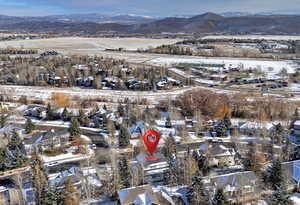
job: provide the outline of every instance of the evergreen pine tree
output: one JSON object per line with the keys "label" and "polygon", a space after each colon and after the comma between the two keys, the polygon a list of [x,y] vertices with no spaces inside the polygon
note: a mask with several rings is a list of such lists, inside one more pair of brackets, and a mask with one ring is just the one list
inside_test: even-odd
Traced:
{"label": "evergreen pine tree", "polygon": [[79,136],[81,133],[80,129],[80,125],[77,119],[75,118],[73,119],[72,119],[69,129],[70,135],[73,137]]}
{"label": "evergreen pine tree", "polygon": [[172,128],[172,125],[170,117],[168,116],[165,123],[165,127],[168,128]]}
{"label": "evergreen pine tree", "polygon": [[172,134],[170,133],[165,142],[165,146],[163,148],[163,150],[162,150],[165,157],[170,158],[173,154],[177,154],[177,149],[176,142]]}
{"label": "evergreen pine tree", "polygon": [[254,166],[254,160],[253,162],[254,156],[256,152],[255,144],[252,142],[250,142],[248,146],[249,146],[249,148],[248,152],[247,152],[245,157],[242,161],[243,164],[245,169],[248,170],[252,170]]}
{"label": "evergreen pine tree", "polygon": [[69,114],[67,108],[65,107],[62,113],[61,117],[63,121],[65,121],[69,120]]}
{"label": "evergreen pine tree", "polygon": [[276,190],[283,190],[285,187],[283,173],[281,165],[281,161],[277,159],[273,161],[270,176],[269,181],[271,184],[273,189]]}
{"label": "evergreen pine tree", "polygon": [[42,195],[42,204],[45,205],[63,205],[63,200],[61,191],[55,187],[48,185],[48,187]]}
{"label": "evergreen pine tree", "polygon": [[27,134],[29,134],[35,129],[35,125],[34,124],[30,118],[27,118],[25,125],[25,130]]}
{"label": "evergreen pine tree", "polygon": [[226,113],[223,119],[224,124],[228,130],[230,128],[232,124],[230,119],[227,113]]}
{"label": "evergreen pine tree", "polygon": [[0,129],[4,127],[6,122],[7,116],[6,117],[4,113],[3,112],[0,116]]}
{"label": "evergreen pine tree", "polygon": [[188,193],[188,199],[190,204],[193,205],[209,205],[209,197],[204,188],[204,186],[202,181],[198,176],[193,178],[193,182],[190,189]]}
{"label": "evergreen pine tree", "polygon": [[16,150],[18,147],[21,151],[22,147],[22,141],[17,131],[16,130],[15,128],[12,133],[12,135],[10,141],[8,145],[8,148],[11,150]]}
{"label": "evergreen pine tree", "polygon": [[130,112],[130,120],[129,118],[130,124],[129,122],[130,126],[132,125],[135,125],[137,121],[137,119],[136,115],[132,112]]}
{"label": "evergreen pine tree", "polygon": [[288,195],[285,191],[281,190],[276,190],[278,191],[274,191],[276,192],[271,196],[268,204],[273,205],[293,205],[294,203],[290,200]]}
{"label": "evergreen pine tree", "polygon": [[217,125],[215,129],[216,133],[216,136],[219,137],[227,136],[227,128],[224,122],[222,121],[220,121],[218,125]]}
{"label": "evergreen pine tree", "polygon": [[289,161],[291,158],[293,151],[293,147],[291,142],[288,136],[285,141],[285,143],[283,147],[282,145],[281,152],[281,157],[283,161]]}
{"label": "evergreen pine tree", "polygon": [[99,120],[96,119],[95,122],[95,127],[97,128],[101,128],[101,124],[100,124]]}
{"label": "evergreen pine tree", "polygon": [[130,187],[131,176],[130,171],[129,165],[128,161],[126,157],[121,157],[123,158],[119,159],[118,165],[119,169],[120,179],[120,184],[124,187],[122,188],[126,188]]}
{"label": "evergreen pine tree", "polygon": [[178,160],[175,154],[174,154],[167,158],[167,161],[169,165],[169,172],[166,181],[169,185],[176,186],[174,185],[179,185],[179,180],[180,176],[179,169],[180,168],[179,165]]}
{"label": "evergreen pine tree", "polygon": [[128,146],[130,142],[130,136],[128,131],[125,127],[121,125],[120,129],[119,138],[119,146],[120,148],[124,148]]}
{"label": "evergreen pine tree", "polygon": [[47,191],[48,183],[46,171],[41,160],[38,156],[34,156],[33,159],[32,167],[33,175],[33,180],[32,178],[33,185],[35,192],[36,204],[39,205],[44,205],[44,198],[45,194]]}
{"label": "evergreen pine tree", "polygon": [[228,205],[230,204],[222,189],[218,189],[216,193],[212,202],[212,205]]}
{"label": "evergreen pine tree", "polygon": [[50,104],[47,105],[46,116],[48,120],[54,120],[55,119],[54,114],[52,108]]}
{"label": "evergreen pine tree", "polygon": [[86,116],[85,115],[84,111],[81,109],[80,108],[79,113],[78,119],[81,126],[82,125],[84,124],[84,120]]}
{"label": "evergreen pine tree", "polygon": [[107,110],[107,107],[105,103],[103,106],[103,110]]}
{"label": "evergreen pine tree", "polygon": [[18,146],[14,152],[14,158],[13,156],[12,161],[15,167],[18,168],[16,167],[21,167],[27,160],[26,156],[22,153],[20,146]]}
{"label": "evergreen pine tree", "polygon": [[125,113],[123,105],[120,103],[119,104],[117,108],[117,112],[118,111],[120,117],[123,117]]}
{"label": "evergreen pine tree", "polygon": [[141,120],[145,120],[144,121],[149,123],[151,118],[152,118],[151,115],[151,113],[149,107],[147,106],[143,112],[141,118],[143,119]]}
{"label": "evergreen pine tree", "polygon": [[7,169],[6,160],[7,160],[6,153],[6,149],[2,148],[0,148],[0,170],[1,172],[6,170]]}
{"label": "evergreen pine tree", "polygon": [[285,134],[284,129],[280,123],[276,125],[275,124],[273,131],[272,129],[271,136],[272,142],[276,144],[280,144],[281,146],[281,144],[284,140],[286,138]]}
{"label": "evergreen pine tree", "polygon": [[201,154],[198,158],[197,160],[198,164],[198,169],[202,171],[203,175],[206,176],[209,172],[210,170],[208,158],[205,155]]}

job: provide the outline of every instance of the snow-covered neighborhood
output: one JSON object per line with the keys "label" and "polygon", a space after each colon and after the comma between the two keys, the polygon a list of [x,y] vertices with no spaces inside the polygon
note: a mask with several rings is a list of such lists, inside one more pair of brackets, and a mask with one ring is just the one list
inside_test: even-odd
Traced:
{"label": "snow-covered neighborhood", "polygon": [[[17,16],[0,15],[0,205],[300,205],[300,15],[232,12],[218,14],[210,12],[195,16],[186,10],[213,8],[220,12],[226,8],[235,9],[241,4],[259,8],[267,5],[269,10],[280,3],[265,0],[255,1],[224,1],[221,9],[215,8],[222,4],[219,0],[213,2],[199,1],[111,1],[78,0],[68,1],[28,1],[22,0],[6,2],[0,0],[1,12],[17,11]],[[97,13],[107,10],[112,6],[118,6],[118,16]],[[31,16],[31,10],[38,10],[37,14],[67,12],[65,15]],[[146,11],[147,15],[123,14],[123,10],[130,11],[129,6],[139,13]],[[79,7],[87,7],[94,13],[86,14]],[[287,1],[278,9],[283,10],[292,3]],[[147,4],[146,8],[139,8],[140,4]],[[161,14],[155,10],[166,10]],[[177,16],[168,16],[176,12]],[[75,11],[79,14],[68,14]],[[50,6],[46,10],[44,4]]]}

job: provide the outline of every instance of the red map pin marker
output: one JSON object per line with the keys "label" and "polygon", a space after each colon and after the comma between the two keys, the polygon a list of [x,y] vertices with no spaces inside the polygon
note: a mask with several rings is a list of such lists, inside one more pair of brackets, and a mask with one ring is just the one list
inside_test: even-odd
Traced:
{"label": "red map pin marker", "polygon": [[[157,131],[153,130],[147,130],[143,136],[143,139],[144,143],[146,146],[150,154],[153,155],[156,149],[160,139],[160,135]],[[146,159],[149,160],[157,160],[157,157],[154,156],[146,156]]]}

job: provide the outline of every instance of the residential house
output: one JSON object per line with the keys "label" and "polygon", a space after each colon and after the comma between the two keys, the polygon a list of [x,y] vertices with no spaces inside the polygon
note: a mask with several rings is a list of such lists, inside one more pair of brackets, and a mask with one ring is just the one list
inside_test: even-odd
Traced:
{"label": "residential house", "polygon": [[72,181],[75,186],[79,186],[81,184],[81,180],[82,174],[79,170],[80,169],[76,167],[72,167],[59,173],[51,174],[49,176],[49,178],[48,178],[51,185],[59,188],[63,188],[64,184],[64,183],[68,178],[72,178]]}
{"label": "residential house", "polygon": [[247,121],[245,122],[239,122],[237,126],[238,130],[243,134],[249,135],[253,135],[256,134],[259,129],[264,129],[269,132],[272,131],[275,126],[275,124],[267,122],[268,123],[263,123]]}
{"label": "residential house", "polygon": [[228,78],[228,76],[223,74],[215,74],[210,76],[210,80],[217,81],[226,81]]}
{"label": "residential house", "polygon": [[293,134],[299,136],[300,136],[300,120],[296,120],[293,124]]}
{"label": "residential house", "polygon": [[47,110],[46,106],[42,105],[29,105],[27,109],[24,112],[24,116],[29,116],[39,118],[45,118],[46,116],[46,110]]}
{"label": "residential house", "polygon": [[235,151],[233,148],[229,148],[222,144],[214,143],[209,145],[206,144],[202,144],[199,148],[199,149],[194,151],[194,154],[196,154],[196,156],[200,156],[202,154],[207,156],[208,157],[209,165],[212,166],[220,167],[233,166],[235,165],[236,152]]}
{"label": "residential house", "polygon": [[35,205],[34,194],[33,195],[32,184],[25,181],[22,185],[22,187],[17,186],[14,181],[9,178],[5,178],[7,179],[0,179],[0,204],[3,205],[14,205],[18,204]]}
{"label": "residential house", "polygon": [[98,189],[102,186],[100,180],[96,171],[96,169],[88,167],[84,168],[80,168],[75,166],[57,173],[53,173],[49,174],[48,178],[50,185],[54,186],[60,189],[62,189],[63,188],[66,181],[66,180],[71,179],[73,184],[73,185],[77,187],[77,189],[81,195],[86,195],[88,190],[92,187]]}
{"label": "residential house", "polygon": [[141,168],[144,182],[145,183],[165,184],[165,179],[167,176],[169,172],[169,165],[166,159],[162,154],[158,153],[157,153],[153,155],[157,156],[157,160],[147,160],[145,154],[140,154],[136,157],[136,161],[132,161],[133,169],[133,171],[137,171],[134,169]]}
{"label": "residential house", "polygon": [[[70,118],[74,117],[78,117],[79,115],[79,109],[73,108],[66,108],[68,113],[68,117]],[[62,114],[64,110],[64,108],[57,108],[59,109],[55,109],[53,112],[53,116],[54,114],[55,118],[60,119],[62,116]],[[88,111],[87,110],[83,110],[85,115],[89,114],[88,113]]]}
{"label": "residential house", "polygon": [[184,83],[188,85],[191,85],[192,83],[192,79],[196,77],[195,76],[187,73],[187,72],[184,71],[180,69],[175,68],[172,68],[168,69],[168,76],[169,76]]}
{"label": "residential house", "polygon": [[75,69],[81,71],[87,71],[89,69],[87,65],[79,64],[77,64],[72,67]]}
{"label": "residential house", "polygon": [[218,81],[211,80],[199,78],[197,78],[193,79],[193,81],[194,85],[205,86],[212,87],[220,85],[220,82]]}
{"label": "residential house", "polygon": [[161,189],[158,191],[153,190],[153,188],[149,185],[142,185],[144,186],[133,187],[125,189],[119,190],[118,192],[119,198],[121,205],[175,205],[175,204],[172,198],[166,189]]}
{"label": "residential house", "polygon": [[52,129],[52,130],[40,133],[36,133],[30,136],[31,137],[24,140],[26,152],[29,153],[34,151],[34,147],[39,147],[43,150],[51,149],[63,146],[67,144],[69,142],[70,134],[67,129],[55,130]]}
{"label": "residential house", "polygon": [[294,160],[296,161],[284,162],[282,164],[282,170],[284,170],[284,172],[283,172],[286,182],[286,187],[288,191],[293,191],[294,189],[298,189],[299,191],[300,183],[300,160]]}
{"label": "residential house", "polygon": [[4,147],[8,144],[9,140],[9,138],[12,134],[14,130],[15,131],[20,135],[18,136],[22,137],[22,128],[18,126],[16,126],[12,124],[7,124],[9,125],[6,125],[2,128],[0,130],[0,148],[3,147]]}
{"label": "residential house", "polygon": [[239,203],[247,202],[258,199],[260,195],[260,190],[258,186],[257,178],[254,172],[250,171],[246,171],[242,172],[238,172],[227,174],[215,176],[204,178],[204,185],[208,190],[210,194],[211,192],[211,196],[212,198],[218,189],[222,189],[227,196],[230,201],[235,202],[241,204]]}
{"label": "residential house", "polygon": [[136,139],[140,137],[144,132],[146,128],[145,125],[145,123],[143,122],[137,122],[134,126],[130,127],[129,126],[129,131],[131,135],[131,137],[132,139]]}

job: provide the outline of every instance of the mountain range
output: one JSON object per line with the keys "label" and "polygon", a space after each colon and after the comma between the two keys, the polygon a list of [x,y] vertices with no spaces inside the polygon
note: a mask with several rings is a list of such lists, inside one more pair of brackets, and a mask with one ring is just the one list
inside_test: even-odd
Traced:
{"label": "mountain range", "polygon": [[58,15],[39,17],[19,17],[0,15],[0,30],[5,31],[30,32],[34,32],[71,33],[76,33],[93,34],[106,32],[129,33],[160,33],[164,32],[173,33],[232,33],[252,33],[275,34],[300,34],[300,15],[264,14],[251,14],[239,12],[229,12],[220,15],[209,12],[204,14],[193,16],[158,18],[146,16],[132,15],[116,15],[116,16],[97,14],[84,14]]}

